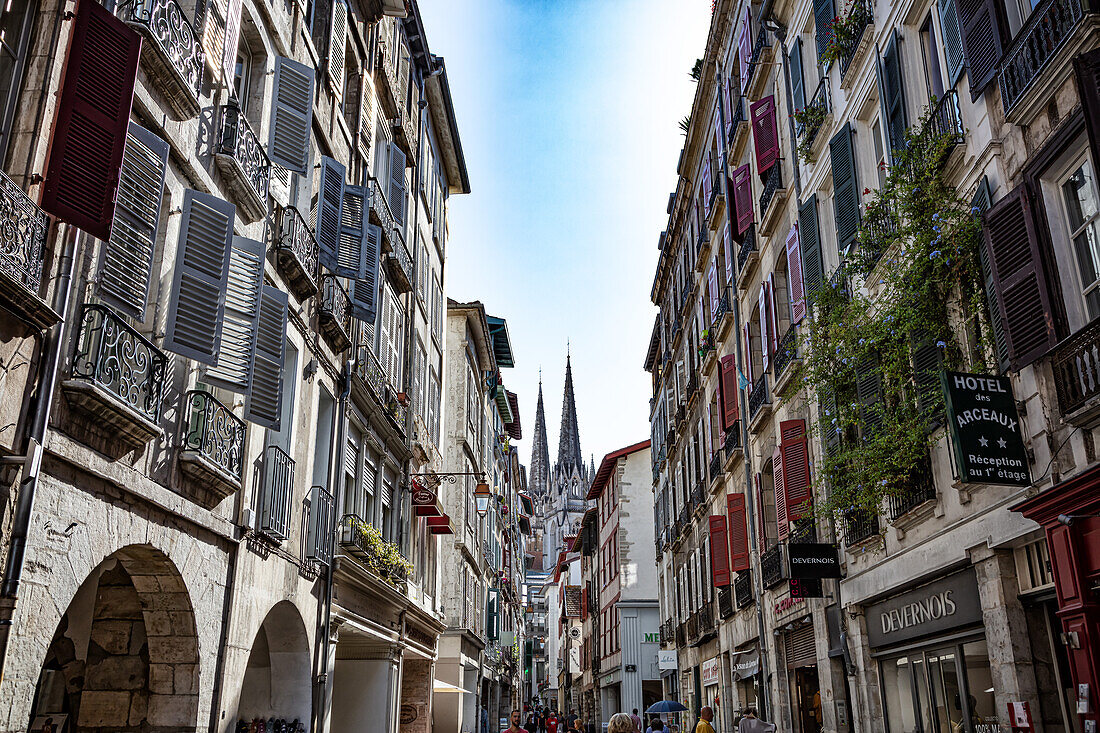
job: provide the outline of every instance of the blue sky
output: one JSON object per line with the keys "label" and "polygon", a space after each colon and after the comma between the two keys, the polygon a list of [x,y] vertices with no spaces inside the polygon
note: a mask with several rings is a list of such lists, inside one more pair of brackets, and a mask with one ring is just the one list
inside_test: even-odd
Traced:
{"label": "blue sky", "polygon": [[445,57],[473,193],[451,198],[446,287],[449,298],[483,301],[491,314],[507,318],[517,365],[503,374],[505,385],[519,395],[524,436],[520,455],[529,457],[540,366],[543,371],[551,461],[556,455],[567,339],[571,345],[582,451],[599,461],[605,453],[648,437],[649,375],[641,368],[656,311],[649,297],[668,195],[676,181],[675,166],[683,141],[677,122],[689,113],[695,86],[688,73],[705,46],[711,7],[705,0],[420,0],[431,52]]}

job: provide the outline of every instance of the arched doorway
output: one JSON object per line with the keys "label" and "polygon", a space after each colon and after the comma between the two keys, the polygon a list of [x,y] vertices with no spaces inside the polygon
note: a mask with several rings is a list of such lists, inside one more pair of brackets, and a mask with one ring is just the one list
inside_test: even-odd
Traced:
{"label": "arched doorway", "polygon": [[30,730],[66,730],[75,733],[102,731],[125,733],[166,730],[195,730],[197,725],[199,671],[196,626],[189,595],[177,568],[163,553],[149,545],[131,545],[112,554],[91,572],[71,599],[46,652],[32,707]]}
{"label": "arched doorway", "polygon": [[302,730],[309,728],[312,699],[311,672],[311,659],[306,627],[297,608],[290,601],[281,601],[270,610],[254,639],[241,688],[240,701],[238,707],[238,731],[242,721],[246,727],[256,720],[286,721],[288,731],[295,732],[293,723],[297,721]]}

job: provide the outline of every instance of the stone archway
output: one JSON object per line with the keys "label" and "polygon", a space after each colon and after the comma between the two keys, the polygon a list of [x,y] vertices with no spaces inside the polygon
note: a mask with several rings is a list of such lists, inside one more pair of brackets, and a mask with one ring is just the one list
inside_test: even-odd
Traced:
{"label": "stone archway", "polygon": [[74,595],[55,632],[44,659],[36,690],[30,724],[43,715],[67,716],[68,730],[77,733],[108,731],[120,733],[195,730],[198,712],[198,642],[193,609],[184,581],[170,559],[151,545],[131,545],[112,554],[91,572]]}
{"label": "stone archway", "polygon": [[268,720],[272,718],[285,721],[292,732],[295,719],[305,729],[309,728],[312,705],[311,664],[310,646],[306,628],[298,609],[290,601],[281,601],[272,607],[254,638],[241,688],[237,719],[249,723],[256,719]]}

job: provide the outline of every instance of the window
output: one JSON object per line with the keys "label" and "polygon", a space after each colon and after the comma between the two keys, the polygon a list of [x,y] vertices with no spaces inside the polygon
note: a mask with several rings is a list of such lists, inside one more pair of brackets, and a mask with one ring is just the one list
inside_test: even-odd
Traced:
{"label": "window", "polygon": [[886,176],[886,159],[884,149],[881,124],[880,120],[876,118],[872,124],[873,135],[877,174],[878,186],[880,191],[885,184]]}
{"label": "window", "polygon": [[253,65],[252,53],[246,41],[242,38],[239,44],[234,72],[233,87],[242,110],[247,113],[250,82]]}
{"label": "window", "polygon": [[1076,258],[1081,289],[1088,321],[1100,317],[1100,248],[1100,208],[1098,202],[1095,170],[1091,162],[1086,158],[1061,182],[1060,186],[1070,242]]}
{"label": "window", "polygon": [[928,16],[920,31],[922,56],[926,88],[929,98],[941,99],[944,93],[944,84],[939,62],[938,49],[932,17]]}

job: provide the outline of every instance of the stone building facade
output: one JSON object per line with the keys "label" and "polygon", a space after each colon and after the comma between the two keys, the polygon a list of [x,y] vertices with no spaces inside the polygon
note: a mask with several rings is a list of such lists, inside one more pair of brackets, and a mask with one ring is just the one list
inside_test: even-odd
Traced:
{"label": "stone building facade", "polygon": [[[1032,730],[1086,730],[1095,725],[1095,602],[1091,590],[1095,501],[1084,497],[1095,481],[1092,280],[1092,256],[1070,245],[1096,237],[1096,139],[1100,139],[1097,71],[1100,19],[1087,5],[1071,1],[972,3],[938,0],[896,3],[716,3],[651,295],[660,309],[645,364],[654,377],[651,410],[654,490],[663,644],[678,651],[677,670],[666,673],[665,690],[693,708],[717,703],[719,730],[731,731],[737,712],[753,705],[786,731],[897,731],[950,725],[967,732],[1009,727],[1011,714],[1029,715]],[[814,329],[824,322],[823,292],[853,289],[877,299],[876,284],[905,249],[868,254],[875,226],[869,215],[908,132],[945,141],[937,175],[982,218],[983,309],[974,322],[951,321],[952,338],[939,343],[913,338],[911,396],[938,384],[949,354],[963,354],[958,370],[1005,376],[1015,402],[1028,477],[987,481],[962,473],[959,435],[941,421],[913,482],[889,486],[881,506],[835,513],[813,512],[809,506],[828,506],[829,490],[820,476],[841,445],[866,433],[834,430],[835,403],[807,389],[800,375]],[[808,545],[836,545],[843,579],[792,583],[792,553]],[[874,370],[856,365],[860,402],[871,414],[876,401]],[[903,614],[936,598],[952,598],[951,611],[924,620]],[[839,267],[861,258],[872,263],[866,276],[849,280]]]}

